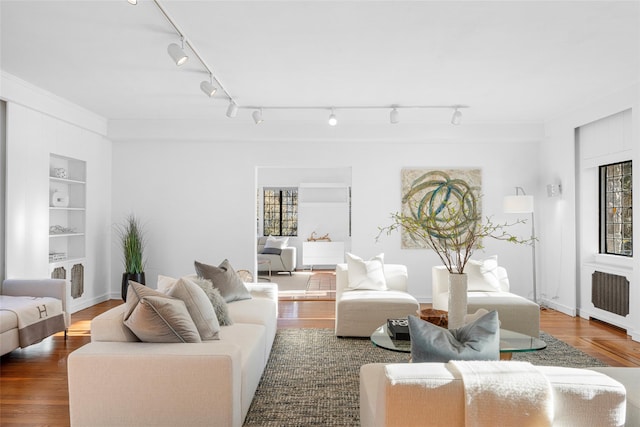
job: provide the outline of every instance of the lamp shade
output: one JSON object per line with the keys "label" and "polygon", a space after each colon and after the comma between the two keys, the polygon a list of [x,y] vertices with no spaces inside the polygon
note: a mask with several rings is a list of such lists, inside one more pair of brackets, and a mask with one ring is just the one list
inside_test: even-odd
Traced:
{"label": "lamp shade", "polygon": [[525,195],[514,195],[510,196],[504,196],[503,208],[505,213],[532,213],[534,210],[534,200],[533,196]]}

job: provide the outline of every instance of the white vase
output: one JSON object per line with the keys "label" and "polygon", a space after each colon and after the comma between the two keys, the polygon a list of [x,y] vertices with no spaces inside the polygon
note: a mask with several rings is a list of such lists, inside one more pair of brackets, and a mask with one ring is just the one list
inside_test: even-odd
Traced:
{"label": "white vase", "polygon": [[467,314],[467,275],[450,273],[449,276],[448,312],[448,329],[456,329],[462,327],[464,324],[464,319]]}

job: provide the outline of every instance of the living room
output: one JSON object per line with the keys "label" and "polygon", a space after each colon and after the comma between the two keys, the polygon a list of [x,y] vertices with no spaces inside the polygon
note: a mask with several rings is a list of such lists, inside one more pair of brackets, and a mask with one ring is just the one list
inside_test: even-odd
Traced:
{"label": "living room", "polygon": [[[199,92],[198,84],[211,78],[191,47],[189,62],[177,68],[165,52],[168,44],[182,41],[152,1],[40,2],[3,0],[1,66],[3,197],[0,279],[50,277],[48,221],[50,154],[86,161],[86,241],[84,294],[68,300],[73,313],[120,296],[121,256],[114,227],[132,212],[145,224],[147,285],[155,288],[158,275],[178,277],[193,273],[194,260],[216,265],[227,258],[235,268],[257,272],[256,218],[260,171],[266,168],[349,169],[351,192],[350,252],[367,259],[383,252],[385,261],[408,266],[408,290],[421,304],[432,302],[431,269],[441,261],[431,251],[402,249],[398,233],[375,239],[402,203],[401,173],[404,168],[481,170],[482,213],[497,222],[527,219],[509,231],[525,238],[531,234],[530,215],[504,214],[503,199],[520,187],[535,198],[535,263],[531,248],[488,239],[478,258],[496,254],[509,273],[512,293],[532,299],[534,284],[543,305],[569,316],[594,317],[623,329],[636,341],[640,341],[640,294],[634,286],[640,276],[640,260],[635,256],[614,264],[597,255],[597,205],[588,206],[589,198],[597,197],[596,165],[638,159],[640,124],[636,110],[640,108],[638,2],[396,2],[188,2],[160,1],[223,85],[212,99]],[[629,315],[612,315],[593,307],[590,297],[592,265],[630,277]],[[586,154],[576,137],[577,129],[629,110],[623,134],[612,130]],[[430,107],[463,105],[461,125],[451,125],[452,108],[399,108],[400,123],[389,123],[392,105]],[[240,108],[235,118],[226,117],[230,93]],[[546,195],[549,185],[562,185],[559,198]],[[255,124],[251,114],[261,109],[264,122]],[[331,112],[339,119],[336,127],[326,124]]]}

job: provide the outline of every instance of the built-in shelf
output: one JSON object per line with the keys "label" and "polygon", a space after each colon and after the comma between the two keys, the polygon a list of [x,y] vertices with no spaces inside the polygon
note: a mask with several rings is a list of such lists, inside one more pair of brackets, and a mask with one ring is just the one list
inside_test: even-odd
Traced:
{"label": "built-in shelf", "polygon": [[79,298],[83,293],[84,269],[86,250],[85,234],[86,218],[86,161],[50,153],[49,174],[49,268],[52,277],[68,279],[71,291],[71,298]]}

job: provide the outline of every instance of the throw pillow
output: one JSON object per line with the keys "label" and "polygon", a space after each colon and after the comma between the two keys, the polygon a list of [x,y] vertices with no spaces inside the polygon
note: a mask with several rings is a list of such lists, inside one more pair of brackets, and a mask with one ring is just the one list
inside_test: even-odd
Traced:
{"label": "throw pillow", "polygon": [[387,290],[386,279],[384,273],[384,266],[383,259],[384,255],[382,253],[366,261],[359,257],[349,253],[346,253],[349,285],[348,289],[369,290]]}
{"label": "throw pillow", "polygon": [[208,298],[215,312],[220,325],[221,326],[233,325],[233,321],[230,316],[227,305],[224,299],[221,295],[218,289],[215,288],[210,280],[204,279],[199,277],[192,280],[195,284],[202,288],[202,289]]}
{"label": "throw pillow", "polygon": [[251,295],[241,279],[231,266],[228,260],[225,259],[218,267],[205,264],[195,261],[194,263],[196,272],[198,276],[207,279],[211,281],[214,287],[218,289],[227,303],[238,300],[251,299]]}
{"label": "throw pillow", "polygon": [[270,254],[281,255],[282,251],[282,249],[276,248],[269,248],[265,247],[262,251],[261,254]]}
{"label": "throw pillow", "polygon": [[287,247],[289,238],[288,237],[276,238],[270,235],[267,239],[265,243],[265,248],[270,248],[283,249],[283,248]]}
{"label": "throw pillow", "polygon": [[483,260],[470,260],[465,267],[465,272],[468,276],[468,291],[472,292],[475,291],[496,292],[501,290],[499,280],[497,274],[497,269],[498,265],[497,256],[493,256]]}
{"label": "throw pillow", "polygon": [[204,291],[200,286],[185,278],[180,278],[166,290],[166,295],[182,300],[185,304],[186,308],[195,324],[203,341],[219,339],[220,325],[213,307]]}
{"label": "throw pillow", "polygon": [[451,360],[499,360],[499,327],[498,314],[495,310],[486,314],[473,322],[458,329],[450,330],[436,326],[415,316],[409,316],[409,330],[411,342],[411,354],[413,362],[438,362],[445,363]]}
{"label": "throw pillow", "polygon": [[124,319],[124,323],[142,342],[201,342],[200,334],[189,313],[184,302],[178,299],[172,298],[157,291],[130,280],[127,296]]}

